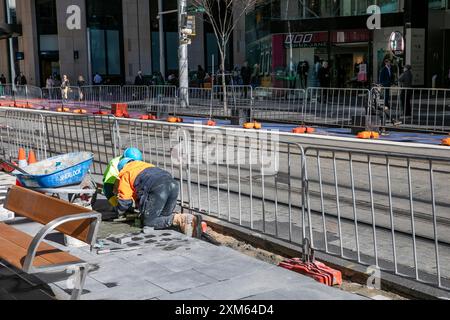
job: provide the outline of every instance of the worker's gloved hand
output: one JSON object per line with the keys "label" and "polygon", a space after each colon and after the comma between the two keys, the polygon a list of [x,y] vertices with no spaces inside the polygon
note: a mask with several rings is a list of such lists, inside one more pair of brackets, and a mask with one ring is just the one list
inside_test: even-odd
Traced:
{"label": "worker's gloved hand", "polygon": [[114,206],[114,208],[118,206],[119,204],[117,196],[112,196],[114,197],[111,197],[108,201],[113,208]]}

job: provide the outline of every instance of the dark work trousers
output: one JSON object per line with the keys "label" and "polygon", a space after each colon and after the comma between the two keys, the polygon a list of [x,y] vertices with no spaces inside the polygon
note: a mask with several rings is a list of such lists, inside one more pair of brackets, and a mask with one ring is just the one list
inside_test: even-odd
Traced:
{"label": "dark work trousers", "polygon": [[152,227],[156,230],[166,229],[171,227],[173,225],[174,213],[179,193],[179,185],[175,180],[170,177],[165,177],[160,179],[149,189],[147,191],[146,195],[143,195],[145,198],[141,207],[142,218],[145,226]]}

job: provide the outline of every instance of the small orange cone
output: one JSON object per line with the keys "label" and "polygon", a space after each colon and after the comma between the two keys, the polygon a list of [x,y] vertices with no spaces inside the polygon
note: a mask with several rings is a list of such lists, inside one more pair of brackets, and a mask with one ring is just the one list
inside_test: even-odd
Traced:
{"label": "small orange cone", "polygon": [[33,150],[30,150],[28,156],[28,165],[29,165],[33,164],[37,162],[35,154]]}
{"label": "small orange cone", "polygon": [[19,149],[18,160],[18,167],[23,169],[23,168],[27,167],[28,163],[27,164],[26,154],[25,150],[22,148]]}

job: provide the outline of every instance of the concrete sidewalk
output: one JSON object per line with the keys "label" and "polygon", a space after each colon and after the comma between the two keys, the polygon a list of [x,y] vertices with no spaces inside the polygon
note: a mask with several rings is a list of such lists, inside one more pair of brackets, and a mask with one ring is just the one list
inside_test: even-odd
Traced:
{"label": "concrete sidewalk", "polygon": [[[150,234],[135,235],[138,237],[145,237],[149,244],[145,248],[134,251],[100,255],[90,253],[88,249],[70,249],[71,253],[89,262],[91,266],[82,297],[83,300],[146,300],[150,299],[167,300],[248,300],[256,299],[267,300],[328,300],[332,299],[345,300],[363,299],[362,297],[322,285],[311,279],[255,259],[225,247],[217,247],[205,242],[188,238],[176,231],[155,231]],[[45,282],[54,282],[46,288],[57,299],[68,299],[69,273],[39,275],[39,279]],[[0,287],[4,288],[0,295],[0,299],[20,299],[21,295],[13,291],[21,286],[4,285],[1,283],[11,283],[16,276],[9,272],[3,270],[0,274]],[[21,230],[30,234],[35,234],[40,226],[20,219],[14,226]],[[25,297],[34,299],[45,298],[42,294],[42,284],[37,284],[34,298],[30,288]],[[68,250],[61,243],[62,237],[58,234],[51,234],[49,243],[63,249]]]}

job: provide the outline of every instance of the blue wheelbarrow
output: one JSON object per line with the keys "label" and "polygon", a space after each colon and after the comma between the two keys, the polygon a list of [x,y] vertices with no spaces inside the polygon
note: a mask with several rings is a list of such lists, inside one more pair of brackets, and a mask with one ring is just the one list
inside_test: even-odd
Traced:
{"label": "blue wheelbarrow", "polygon": [[[48,194],[85,206],[93,205],[96,199],[97,191],[96,185],[90,176],[89,171],[94,159],[93,153],[83,152],[71,153],[50,158],[30,165],[20,171],[14,171],[13,173],[23,187]],[[80,199],[81,203],[75,201]]]}

